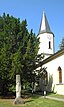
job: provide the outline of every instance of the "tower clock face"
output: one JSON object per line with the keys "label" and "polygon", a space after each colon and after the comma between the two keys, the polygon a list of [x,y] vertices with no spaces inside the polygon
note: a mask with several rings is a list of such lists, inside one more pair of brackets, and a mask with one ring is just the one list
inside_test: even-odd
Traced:
{"label": "tower clock face", "polygon": [[49,35],[46,37],[50,40],[51,40],[51,36]]}

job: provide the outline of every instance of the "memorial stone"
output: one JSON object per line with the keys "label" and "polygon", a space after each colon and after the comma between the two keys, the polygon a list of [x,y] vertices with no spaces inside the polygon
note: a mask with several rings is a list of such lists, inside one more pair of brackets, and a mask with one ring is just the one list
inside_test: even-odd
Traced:
{"label": "memorial stone", "polygon": [[15,104],[23,104],[24,103],[21,98],[21,82],[20,75],[16,75],[16,97],[14,103]]}

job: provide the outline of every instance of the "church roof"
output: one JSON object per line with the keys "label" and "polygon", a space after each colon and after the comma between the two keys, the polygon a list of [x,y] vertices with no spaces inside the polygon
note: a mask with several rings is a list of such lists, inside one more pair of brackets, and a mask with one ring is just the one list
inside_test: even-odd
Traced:
{"label": "church roof", "polygon": [[60,50],[55,53],[49,57],[45,59],[44,59],[42,64],[44,64],[53,60],[63,55],[64,55],[64,49]]}
{"label": "church roof", "polygon": [[49,32],[50,33],[51,32],[50,27],[47,20],[45,13],[43,11],[43,16],[41,20],[39,32],[40,35],[40,33]]}
{"label": "church roof", "polygon": [[39,63],[41,64],[37,64],[36,67],[37,68],[53,60],[63,55],[64,55],[64,49],[60,50],[49,57],[45,59],[41,62]]}

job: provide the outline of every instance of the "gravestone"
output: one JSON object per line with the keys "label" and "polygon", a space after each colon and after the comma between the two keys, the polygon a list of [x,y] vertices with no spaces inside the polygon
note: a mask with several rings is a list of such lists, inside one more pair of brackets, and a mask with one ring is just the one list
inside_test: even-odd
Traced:
{"label": "gravestone", "polygon": [[21,98],[21,82],[20,75],[16,75],[16,97],[14,103],[15,104],[23,104],[24,103]]}

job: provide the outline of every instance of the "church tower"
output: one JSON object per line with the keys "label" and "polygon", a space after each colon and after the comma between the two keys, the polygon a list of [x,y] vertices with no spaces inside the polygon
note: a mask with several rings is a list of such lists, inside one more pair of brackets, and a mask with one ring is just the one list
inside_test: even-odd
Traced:
{"label": "church tower", "polygon": [[43,16],[41,22],[38,36],[39,38],[40,43],[39,46],[39,50],[38,54],[39,54],[43,53],[44,55],[44,59],[48,57],[53,54],[54,54],[54,35],[51,31],[50,27],[47,20],[45,13],[43,11]]}

